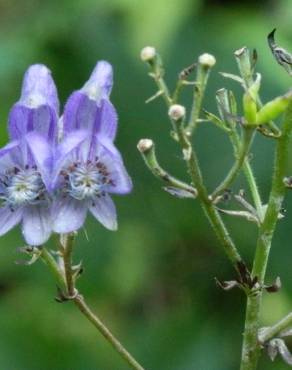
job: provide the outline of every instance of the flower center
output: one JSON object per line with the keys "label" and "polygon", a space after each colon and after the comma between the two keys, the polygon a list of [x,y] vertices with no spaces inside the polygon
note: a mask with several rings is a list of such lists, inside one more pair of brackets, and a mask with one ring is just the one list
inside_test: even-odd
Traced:
{"label": "flower center", "polygon": [[65,170],[61,172],[65,179],[66,184],[65,187],[65,191],[75,198],[75,199],[82,200],[104,195],[107,185],[113,183],[107,170],[106,166],[96,159],[95,161],[89,161],[86,163],[74,163]]}
{"label": "flower center", "polygon": [[6,173],[0,177],[0,197],[7,203],[11,206],[19,206],[27,204],[35,204],[45,200],[46,199],[45,195],[46,193],[45,186],[42,181],[40,173],[39,173],[34,166],[33,168],[28,168],[22,169],[14,168],[11,170],[6,171]]}

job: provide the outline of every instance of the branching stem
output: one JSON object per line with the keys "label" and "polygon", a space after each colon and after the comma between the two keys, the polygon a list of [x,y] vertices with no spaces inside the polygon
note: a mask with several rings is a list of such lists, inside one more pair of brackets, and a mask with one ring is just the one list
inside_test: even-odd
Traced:
{"label": "branching stem", "polygon": [[244,128],[243,133],[243,139],[241,142],[239,150],[237,150],[236,159],[235,163],[231,168],[225,179],[223,181],[215,190],[212,195],[213,200],[214,199],[227,189],[230,188],[229,187],[237,177],[245,162],[249,152],[254,136],[255,130],[252,128]]}

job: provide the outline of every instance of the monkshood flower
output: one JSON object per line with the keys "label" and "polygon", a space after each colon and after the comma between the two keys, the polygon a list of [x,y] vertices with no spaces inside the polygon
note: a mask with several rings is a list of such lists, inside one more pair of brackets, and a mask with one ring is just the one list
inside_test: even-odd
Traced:
{"label": "monkshood flower", "polygon": [[[114,231],[117,227],[117,219],[115,206],[109,194],[125,194],[131,192],[132,184],[125,168],[120,154],[113,144],[117,128],[117,116],[114,108],[109,100],[109,96],[112,86],[112,66],[108,63],[101,60],[96,66],[91,76],[82,89],[75,92],[70,96],[64,110],[63,121],[63,141],[59,144],[63,147],[55,157],[55,174],[52,178],[52,187],[56,192],[53,203],[52,212],[53,230],[58,233],[68,233],[79,229],[84,223],[88,210],[103,226]],[[68,149],[66,142],[67,138],[79,129],[86,130],[88,136],[77,149],[71,150],[72,146]],[[35,152],[37,138],[31,141],[31,150]]]}
{"label": "monkshood flower", "polygon": [[[37,164],[43,155],[41,147],[38,152],[31,153],[26,141],[27,134],[31,132],[37,132],[49,146],[55,145],[57,134],[57,123],[59,106],[56,88],[49,70],[44,65],[33,65],[27,71],[24,78],[20,100],[12,107],[9,117],[9,130],[11,142],[0,150],[0,197],[2,201],[0,212],[0,235],[4,234],[21,222],[24,238],[29,245],[40,245],[47,241],[52,231],[52,227],[49,198],[46,188],[46,182],[50,178],[48,173],[45,177]],[[51,158],[47,157],[48,163]]]}

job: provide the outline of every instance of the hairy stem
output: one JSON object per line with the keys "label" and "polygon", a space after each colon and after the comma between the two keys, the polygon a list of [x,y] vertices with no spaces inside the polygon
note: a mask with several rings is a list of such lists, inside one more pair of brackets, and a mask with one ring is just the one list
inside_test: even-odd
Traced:
{"label": "hairy stem", "polygon": [[[249,186],[255,207],[256,208],[259,220],[262,222],[264,217],[263,210],[262,202],[261,198],[253,171],[251,166],[248,160],[245,160],[243,164],[243,171]],[[236,131],[232,130],[229,135],[231,143],[232,143],[235,154],[239,151],[240,144],[240,140],[238,135]]]}
{"label": "hairy stem", "polygon": [[232,263],[237,272],[239,272],[238,266],[243,263],[240,255],[224,224],[220,215],[209,198],[207,190],[204,184],[197,157],[187,136],[186,135],[180,122],[176,122],[178,136],[179,140],[191,179],[196,188],[198,193],[198,197],[201,202],[202,207],[210,223],[214,230],[216,235],[224,249],[229,259]]}
{"label": "hairy stem", "polygon": [[[252,273],[253,277],[257,276],[260,286],[263,286],[268,261],[271,244],[273,236],[285,193],[285,186],[283,180],[286,174],[288,159],[288,151],[292,129],[292,104],[291,102],[285,114],[282,130],[282,134],[277,143],[275,158],[274,170],[271,190],[267,210],[263,222],[260,227],[255,256]],[[258,361],[260,353],[260,345],[258,340],[259,318],[261,306],[262,294],[262,289],[249,295],[247,300],[246,319],[245,324],[243,345],[242,349],[241,370],[256,370]]]}
{"label": "hairy stem", "polygon": [[[121,356],[128,364],[132,369],[137,370],[145,370],[132,356],[114,336],[102,321],[98,317],[96,314],[94,314],[86,303],[83,296],[79,294],[75,287],[73,275],[69,280],[73,290],[74,295],[69,296],[68,299],[73,300],[76,306],[80,311],[94,326],[110,344]],[[69,288],[67,284],[68,280],[67,274],[72,274],[72,267],[69,263],[69,259],[71,262],[71,255],[73,244],[71,236],[65,239],[69,243],[67,252],[66,257],[68,261],[66,262],[68,269],[67,273],[63,272],[51,254],[43,247],[41,257],[46,264],[61,287],[66,287],[69,293]],[[64,262],[64,268],[65,266],[65,260]],[[66,245],[63,247],[66,248]]]}
{"label": "hairy stem", "polygon": [[249,152],[254,136],[255,130],[252,128],[245,128],[243,131],[243,139],[240,145],[240,147],[237,154],[236,155],[236,160],[226,177],[223,181],[215,190],[212,195],[213,200],[214,199],[227,189],[231,185],[238,175],[241,169],[245,162],[247,156]]}
{"label": "hairy stem", "polygon": [[197,70],[196,84],[195,84],[194,88],[193,103],[190,116],[189,122],[186,129],[189,134],[190,134],[194,131],[197,126],[198,121],[200,114],[202,106],[203,99],[209,76],[210,72],[210,67],[207,67],[198,63]]}
{"label": "hairy stem", "polygon": [[141,139],[138,144],[138,148],[147,166],[154,176],[158,178],[167,184],[176,188],[186,191],[191,194],[195,197],[198,194],[195,188],[179,180],[172,176],[159,165],[155,152],[155,145],[152,140],[146,139]]}
{"label": "hairy stem", "polygon": [[64,268],[65,276],[66,280],[67,292],[70,297],[74,296],[75,290],[74,284],[74,280],[72,274],[72,269],[71,265],[72,261],[72,257],[71,259],[73,249],[75,234],[73,233],[67,233],[69,234],[65,234],[61,235],[61,241],[62,249],[61,251],[64,263]]}

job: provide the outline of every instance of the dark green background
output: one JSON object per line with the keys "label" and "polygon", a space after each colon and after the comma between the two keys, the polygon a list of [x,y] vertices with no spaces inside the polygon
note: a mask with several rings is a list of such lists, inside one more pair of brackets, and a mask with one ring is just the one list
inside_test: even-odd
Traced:
{"label": "dark green background", "polygon": [[[148,370],[232,370],[238,368],[243,325],[245,299],[240,291],[224,292],[215,287],[214,278],[230,279],[235,276],[196,202],[176,199],[161,190],[161,185],[146,169],[136,149],[136,143],[142,136],[155,139],[160,162],[173,173],[185,178],[184,166],[180,153],[170,138],[166,110],[161,99],[145,106],[144,100],[156,91],[147,74],[147,68],[139,60],[140,49],[147,44],[156,46],[164,57],[167,79],[173,88],[178,71],[191,63],[203,52],[211,52],[218,58],[207,91],[204,107],[215,112],[214,97],[215,90],[224,86],[240,91],[234,83],[219,76],[218,71],[237,72],[232,52],[243,45],[257,48],[259,56],[258,70],[263,74],[262,94],[265,100],[286,91],[291,85],[291,79],[274,61],[267,46],[266,36],[274,27],[278,27],[278,41],[292,50],[292,0],[259,1],[129,0],[54,0],[48,1],[26,0],[0,0],[0,92],[1,146],[7,142],[6,123],[10,107],[19,97],[23,73],[30,64],[40,62],[47,64],[52,71],[63,105],[71,91],[80,87],[88,77],[97,60],[106,59],[114,65],[115,81],[112,99],[119,113],[119,130],[117,142],[134,183],[134,190],[131,195],[115,198],[119,216],[119,230],[115,233],[105,230],[90,217],[86,222],[87,240],[84,231],[79,232],[75,261],[83,260],[85,271],[78,286],[104,320]],[[122,370],[127,368],[120,358],[70,303],[58,304],[53,300],[57,287],[41,261],[29,267],[15,265],[14,261],[22,258],[15,249],[23,244],[19,230],[0,238],[0,370]],[[291,197],[289,193],[285,204],[287,215],[277,228],[268,271],[268,282],[280,275],[284,286],[279,293],[264,297],[263,324],[269,324],[292,310],[292,262]],[[213,188],[224,175],[232,162],[231,148],[223,134],[208,124],[203,124],[196,143],[208,187]],[[254,144],[252,161],[263,196],[266,200],[270,183],[273,142],[259,136]],[[256,227],[243,221],[227,219],[228,224],[246,259],[251,263],[255,245]],[[289,368],[278,359],[271,365],[264,355],[260,365],[261,370]],[[185,103],[190,103],[190,87],[184,94]],[[244,178],[237,180],[236,188],[245,187]],[[52,248],[57,239],[50,241]]]}

